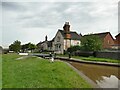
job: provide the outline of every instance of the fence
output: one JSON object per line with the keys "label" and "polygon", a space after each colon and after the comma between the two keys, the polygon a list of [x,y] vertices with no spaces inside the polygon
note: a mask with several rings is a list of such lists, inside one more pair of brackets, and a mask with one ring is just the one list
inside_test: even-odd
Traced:
{"label": "fence", "polygon": [[115,51],[117,52],[102,52],[98,51],[100,52],[95,52],[95,56],[101,58],[107,58],[116,59],[120,60],[120,52]]}
{"label": "fence", "polygon": [[116,59],[120,60],[120,51],[99,51],[95,52],[85,51],[78,51],[74,53],[74,55],[79,56],[84,56],[89,57],[87,56],[92,56],[100,58],[105,58]]}

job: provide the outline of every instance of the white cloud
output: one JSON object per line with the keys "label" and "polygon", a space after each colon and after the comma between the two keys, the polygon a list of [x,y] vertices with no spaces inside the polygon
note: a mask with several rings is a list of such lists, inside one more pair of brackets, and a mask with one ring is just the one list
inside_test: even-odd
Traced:
{"label": "white cloud", "polygon": [[18,0],[20,1],[16,0],[1,0],[4,2],[118,2],[120,0],[102,0],[104,1],[98,0],[48,0],[50,1],[46,0]]}
{"label": "white cloud", "polygon": [[[0,13],[0,45],[2,45],[2,13]],[[2,12],[2,3],[0,1],[0,12]]]}
{"label": "white cloud", "polygon": [[3,2],[2,7],[3,5],[2,11],[3,9],[2,16],[3,14],[2,20],[3,18],[3,46],[6,46],[12,43],[14,40],[19,39],[23,43],[30,42],[37,43],[40,41],[44,40],[45,35],[48,35],[49,39],[52,39],[55,35],[57,31],[60,27],[61,30],[65,21],[70,21],[71,27],[72,30],[76,30],[79,33],[85,34],[95,32],[100,32],[109,31],[114,35],[116,35],[118,30],[117,29],[118,25],[117,20],[118,19],[117,16],[118,12],[117,11],[117,3],[115,2],[90,2],[15,2]]}

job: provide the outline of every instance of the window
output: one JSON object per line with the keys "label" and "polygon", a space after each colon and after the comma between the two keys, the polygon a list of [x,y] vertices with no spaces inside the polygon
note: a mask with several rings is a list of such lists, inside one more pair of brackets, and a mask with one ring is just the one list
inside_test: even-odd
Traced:
{"label": "window", "polygon": [[60,36],[58,36],[57,41],[58,42],[60,42]]}
{"label": "window", "polygon": [[61,48],[61,44],[59,44],[59,50]]}

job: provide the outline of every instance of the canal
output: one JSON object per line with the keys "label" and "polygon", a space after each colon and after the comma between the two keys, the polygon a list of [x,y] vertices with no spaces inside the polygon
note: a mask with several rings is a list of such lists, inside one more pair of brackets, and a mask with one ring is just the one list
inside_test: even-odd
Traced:
{"label": "canal", "polygon": [[101,88],[118,88],[119,83],[117,82],[120,82],[120,74],[117,72],[119,72],[119,68],[117,67],[111,66],[97,65],[93,64],[89,64],[74,62],[67,62],[70,64],[85,75],[93,81]]}

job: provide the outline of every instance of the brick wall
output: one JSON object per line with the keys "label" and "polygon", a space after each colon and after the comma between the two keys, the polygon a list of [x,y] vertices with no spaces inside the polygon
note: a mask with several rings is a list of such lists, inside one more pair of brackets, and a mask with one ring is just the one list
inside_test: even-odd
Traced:
{"label": "brick wall", "polygon": [[114,45],[114,41],[110,34],[109,34],[104,38],[103,47],[104,48],[111,48],[111,45]]}
{"label": "brick wall", "polygon": [[120,45],[120,35],[116,37],[115,44]]}
{"label": "brick wall", "polygon": [[95,52],[91,51],[92,52],[88,51],[75,51],[77,52],[73,53],[73,55],[80,56],[92,56],[100,58],[105,58],[116,59],[120,60],[120,50],[119,52],[115,51],[111,51],[107,52],[103,51],[99,51]]}

